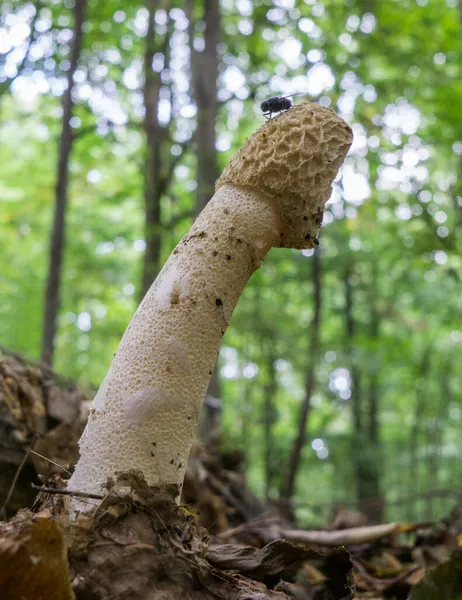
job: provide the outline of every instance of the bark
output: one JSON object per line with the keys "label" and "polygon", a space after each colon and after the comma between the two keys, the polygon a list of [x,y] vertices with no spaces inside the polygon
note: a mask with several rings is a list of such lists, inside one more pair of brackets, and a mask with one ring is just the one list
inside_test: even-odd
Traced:
{"label": "bark", "polygon": [[49,257],[49,265],[44,307],[41,359],[44,363],[51,366],[53,361],[57,316],[60,303],[60,286],[62,274],[62,266],[65,243],[65,217],[68,201],[68,191],[69,161],[73,144],[73,139],[70,121],[73,111],[73,104],[72,95],[74,75],[78,65],[81,51],[86,0],[75,0],[73,39],[70,58],[70,65],[67,75],[67,88],[63,96],[63,116],[61,133],[58,151],[57,178],[55,190],[55,210]]}
{"label": "bark", "polygon": [[351,404],[353,431],[351,452],[355,479],[357,502],[359,508],[363,498],[367,496],[364,486],[367,476],[365,470],[364,450],[366,440],[363,425],[363,418],[361,385],[360,372],[356,364],[355,347],[356,323],[354,317],[354,292],[351,284],[352,268],[348,266],[345,273],[344,280],[345,302],[345,322],[346,344],[346,354],[349,358],[349,367],[351,379]]}
{"label": "bark", "polygon": [[144,125],[146,140],[144,193],[145,215],[145,235],[146,247],[143,264],[142,284],[141,297],[145,295],[160,270],[161,248],[161,198],[160,187],[161,165],[161,131],[158,119],[158,107],[161,82],[159,73],[154,72],[152,66],[154,55],[157,49],[154,28],[154,17],[158,4],[158,0],[146,0],[146,7],[148,11],[148,28],[147,32],[144,59],[144,74],[145,78],[143,96],[145,110]]}
{"label": "bark", "polygon": [[353,421],[353,429],[355,436],[362,437],[362,431],[361,396],[360,379],[360,374],[355,361],[354,336],[355,338],[355,324],[353,312],[354,301],[353,290],[350,279],[352,274],[351,268],[347,267],[344,278],[345,298],[345,322],[347,354],[350,358],[351,394],[352,392],[351,401]]}
{"label": "bark", "polygon": [[[275,477],[275,466],[273,427],[275,420],[275,397],[277,389],[277,382],[275,364],[276,357],[270,352],[266,362],[268,371],[267,375],[268,379],[267,383],[264,387],[264,429],[265,451],[265,487],[266,499],[270,500],[271,492]],[[271,340],[270,344],[271,348],[273,344]]]}
{"label": "bark", "polygon": [[298,432],[291,451],[287,467],[287,477],[281,488],[281,498],[287,502],[290,502],[294,494],[297,473],[300,465],[302,451],[306,441],[306,432],[309,414],[311,409],[311,400],[314,392],[316,379],[316,367],[318,360],[320,336],[321,306],[322,306],[321,267],[319,254],[315,250],[312,261],[313,289],[313,305],[314,313],[311,325],[310,338],[308,352],[308,364],[305,382],[305,394],[298,420]]}
{"label": "bark", "polygon": [[[439,400],[437,413],[434,418],[428,435],[429,447],[430,450],[428,464],[428,477],[429,481],[428,486],[431,489],[437,489],[439,477],[439,464],[441,456],[441,452],[444,442],[444,431],[443,426],[447,418],[448,411],[452,398],[451,388],[449,382],[451,374],[451,365],[448,363],[444,363],[442,372],[439,379],[440,396]],[[427,511],[426,518],[431,519],[435,518],[434,504],[433,499],[429,498],[427,504]]]}
{"label": "bark", "polygon": [[[203,13],[202,17],[205,25],[204,36],[204,50],[200,53],[194,49],[194,25],[193,2],[188,0],[186,7],[189,24],[189,39],[191,62],[192,86],[192,95],[195,101],[197,108],[196,140],[197,146],[197,164],[196,179],[197,189],[195,209],[196,216],[200,213],[214,193],[215,182],[219,175],[218,171],[215,128],[217,115],[217,95],[218,61],[217,46],[220,39],[220,12],[218,0],[203,0]],[[221,398],[221,388],[218,361],[214,368],[207,393],[216,398]],[[213,417],[206,408],[202,420],[205,432],[209,429],[208,420]]]}
{"label": "bark", "polygon": [[197,185],[196,208],[196,215],[202,210],[214,193],[215,182],[218,177],[218,171],[215,127],[218,107],[217,96],[218,60],[217,47],[220,40],[220,13],[218,0],[203,0],[204,44],[204,50],[198,53],[194,48],[194,20],[191,0],[188,5],[189,29],[192,78],[192,92],[197,108],[197,172],[196,179]]}
{"label": "bark", "polygon": [[260,353],[261,359],[264,365],[263,372],[262,388],[263,396],[263,412],[262,416],[263,428],[263,442],[265,482],[265,495],[267,500],[270,499],[272,489],[275,483],[275,477],[278,471],[277,460],[277,453],[275,453],[273,434],[273,426],[276,420],[276,412],[275,397],[278,385],[275,364],[277,354],[275,347],[274,331],[271,323],[267,323],[263,316],[264,314],[264,301],[262,304],[262,296],[260,287],[257,286],[255,292],[255,300],[253,320],[255,325],[256,334],[260,342]]}
{"label": "bark", "polygon": [[[349,367],[351,379],[351,404],[353,433],[351,450],[356,488],[357,504],[360,511],[372,522],[380,522],[383,511],[383,502],[380,492],[380,449],[379,426],[379,396],[378,377],[374,366],[370,374],[367,395],[363,396],[363,390],[360,373],[356,363],[355,350],[356,323],[354,317],[354,291],[351,283],[352,267],[348,266],[344,276],[346,353],[349,358]],[[373,275],[372,291],[370,300],[371,316],[369,337],[377,342],[380,324],[376,298],[376,274],[374,266]],[[362,406],[367,398],[367,407]]]}
{"label": "bark", "polygon": [[[365,487],[365,496],[361,497],[360,510],[373,522],[382,522],[384,503],[381,494],[381,486],[380,475],[382,468],[379,415],[379,397],[380,393],[379,386],[377,360],[373,360],[372,368],[369,377],[368,410],[368,437],[367,441],[369,458],[367,465]],[[370,303],[371,310],[370,337],[375,350],[374,354],[377,355],[380,330],[380,318],[377,303],[377,283],[378,279],[377,266],[373,261],[372,266],[372,279]]]}
{"label": "bark", "polygon": [[[429,375],[431,370],[431,353],[432,347],[430,343],[424,351],[418,370],[415,388],[416,392],[413,421],[410,433],[409,444],[409,483],[412,487],[412,492],[419,491],[420,485],[420,478],[418,454],[419,442],[421,436],[423,420],[427,403],[427,389],[425,381],[429,379]],[[414,506],[409,504],[408,517],[411,520],[417,518]]]}

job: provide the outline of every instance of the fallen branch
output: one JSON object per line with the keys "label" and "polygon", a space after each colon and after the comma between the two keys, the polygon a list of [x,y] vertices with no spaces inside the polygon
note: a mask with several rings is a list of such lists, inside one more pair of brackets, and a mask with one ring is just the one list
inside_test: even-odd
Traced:
{"label": "fallen branch", "polygon": [[[275,529],[270,533],[271,539],[282,538],[293,542],[305,544],[315,544],[329,546],[342,546],[359,545],[375,541],[392,534],[407,533],[426,527],[428,527],[429,523],[419,523],[415,524],[407,523],[390,523],[381,525],[353,528],[335,531],[314,530],[310,531],[302,530],[293,530],[285,528]],[[266,540],[268,537],[268,532],[260,532]]]}

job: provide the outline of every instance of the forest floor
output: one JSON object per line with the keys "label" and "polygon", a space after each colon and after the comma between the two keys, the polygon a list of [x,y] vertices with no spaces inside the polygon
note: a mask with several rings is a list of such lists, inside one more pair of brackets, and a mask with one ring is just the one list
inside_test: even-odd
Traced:
{"label": "forest floor", "polygon": [[[152,490],[136,475],[117,480],[94,516],[71,523],[67,517],[65,496],[52,490],[65,491],[65,480],[78,455],[77,441],[84,425],[92,391],[78,389],[75,384],[17,356],[0,352],[0,519],[0,565],[0,597],[10,600],[139,598],[156,600],[225,598],[255,600],[294,598],[298,600],[389,599],[403,600],[462,599],[462,505],[458,504],[447,518],[434,523],[395,523],[356,526],[358,513],[343,512],[328,529],[302,529],[282,515],[276,507],[259,500],[248,490],[242,473],[243,453],[224,451],[217,445],[207,447],[197,442],[192,452],[183,488],[181,507],[172,502],[169,490]],[[38,493],[32,485],[51,489]]]}

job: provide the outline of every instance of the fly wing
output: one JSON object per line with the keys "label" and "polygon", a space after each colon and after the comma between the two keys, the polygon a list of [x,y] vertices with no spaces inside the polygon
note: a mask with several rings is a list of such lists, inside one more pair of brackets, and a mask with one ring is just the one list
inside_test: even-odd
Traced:
{"label": "fly wing", "polygon": [[280,99],[289,98],[302,94],[306,94],[309,92],[300,91],[302,92],[299,92],[282,97],[278,98]]}

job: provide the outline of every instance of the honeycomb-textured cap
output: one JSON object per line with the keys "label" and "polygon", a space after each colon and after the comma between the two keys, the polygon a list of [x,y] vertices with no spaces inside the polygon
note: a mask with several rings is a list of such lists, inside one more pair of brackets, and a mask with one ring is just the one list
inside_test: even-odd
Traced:
{"label": "honeycomb-textured cap", "polygon": [[352,131],[346,122],[329,109],[315,103],[307,103],[295,106],[264,124],[246,141],[241,149],[230,161],[216,184],[217,189],[225,183],[256,188],[278,202],[285,227],[280,246],[304,249],[313,247],[322,222],[323,208],[330,196],[332,183],[352,143]]}

